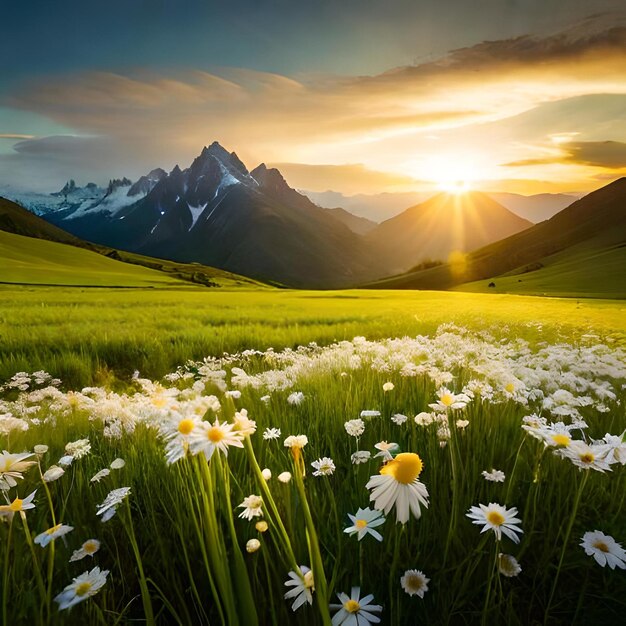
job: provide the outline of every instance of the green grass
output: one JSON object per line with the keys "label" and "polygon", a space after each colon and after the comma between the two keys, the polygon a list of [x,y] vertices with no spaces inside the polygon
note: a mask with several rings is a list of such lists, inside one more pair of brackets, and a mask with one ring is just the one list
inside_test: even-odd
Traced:
{"label": "green grass", "polygon": [[0,379],[7,378],[17,371],[44,369],[74,386],[110,381],[113,376],[128,378],[136,369],[146,376],[159,377],[187,360],[250,348],[292,347],[312,341],[327,343],[360,335],[375,338],[431,333],[439,324],[450,321],[476,328],[508,322],[515,333],[533,333],[526,324],[540,322],[547,328],[561,329],[568,334],[579,334],[592,329],[623,338],[626,327],[626,306],[621,301],[550,299],[509,295],[392,291],[362,291],[316,292],[279,290],[151,289],[86,289],[0,286]]}
{"label": "green grass", "polygon": [[[602,569],[577,546],[584,531],[598,528],[624,542],[626,466],[606,474],[590,471],[578,510],[573,506],[585,473],[547,451],[520,428],[522,416],[536,409],[509,402],[476,401],[454,416],[468,419],[470,426],[457,432],[446,448],[439,445],[436,426],[418,427],[411,418],[435,399],[435,384],[426,377],[405,378],[396,371],[376,372],[366,362],[341,376],[339,364],[301,375],[296,388],[305,393],[305,402],[294,407],[285,400],[290,390],[273,392],[268,404],[259,399],[265,391],[246,388],[235,404],[210,382],[203,393],[216,393],[222,404],[220,419],[232,420],[235,406],[247,408],[259,429],[252,439],[258,464],[272,470],[264,518],[270,521],[270,530],[262,536],[250,522],[236,518],[242,498],[262,491],[247,452],[232,447],[227,460],[214,455],[207,473],[198,456],[167,467],[162,442],[143,422],[117,439],[103,437],[101,418],[76,405],[43,407],[31,415],[54,421],[1,439],[10,451],[23,451],[43,442],[51,447],[41,460],[43,471],[63,455],[66,442],[88,436],[93,452],[74,462],[61,479],[50,484],[51,510],[35,466],[18,485],[21,496],[38,487],[37,508],[26,515],[33,536],[52,526],[51,513],[76,529],[64,539],[31,555],[19,517],[14,519],[10,543],[7,524],[0,524],[0,564],[7,563],[8,623],[51,624],[253,624],[255,612],[261,624],[322,624],[317,602],[322,594],[320,573],[314,603],[293,614],[283,598],[288,571],[293,568],[286,544],[268,507],[271,498],[284,525],[297,565],[311,565],[310,537],[315,533],[329,588],[327,600],[335,602],[334,593],[358,584],[384,606],[383,624],[542,624],[618,624],[625,610],[626,582],[623,571]],[[309,318],[372,309],[360,322],[346,321],[347,328],[390,335],[402,328],[430,332],[441,318],[462,317],[478,330],[491,332],[493,345],[524,338],[532,342],[570,340],[578,344],[580,334],[591,329],[622,337],[624,317],[617,315],[619,304],[595,302],[577,313],[573,301],[459,294],[395,294],[391,301],[365,294],[273,293],[275,300],[254,292],[228,309],[224,298],[222,314],[259,320],[271,311],[276,329],[289,320]],[[367,536],[361,544],[344,533],[348,514],[368,505],[367,479],[378,471],[378,460],[353,467],[349,456],[355,449],[370,450],[381,440],[398,442],[401,450],[419,453],[425,464],[420,478],[430,491],[430,507],[402,528],[390,515],[382,528],[382,544]],[[493,501],[518,507],[524,533],[519,547],[506,539],[498,546],[491,532],[481,535],[464,515],[470,506]],[[111,571],[106,585],[94,598],[62,613],[36,588],[36,569],[54,596],[78,574],[97,565]],[[603,414],[584,407],[592,436],[621,432],[626,426],[622,404],[626,399],[620,381],[614,381],[619,396]],[[282,441],[287,434],[306,434],[304,491],[276,480],[278,473],[295,468]],[[464,367],[453,352],[433,354],[428,363],[449,368],[457,391],[472,375],[474,350]],[[133,491],[112,520],[102,524],[94,513],[110,489],[129,485]],[[423,570],[431,580],[425,599],[405,595],[398,584],[403,571],[414,568]],[[491,563],[498,550],[518,556],[524,572],[516,579],[494,576]],[[369,420],[359,442],[347,435],[342,424],[365,408],[381,410],[382,417]],[[69,555],[87,538],[98,538],[103,545],[94,558],[68,564]],[[332,456],[338,468],[332,477],[313,478],[310,462],[321,456]],[[118,456],[127,464],[97,484],[88,479]],[[485,482],[480,471],[496,467],[508,475],[505,484]],[[240,364],[249,372],[265,371],[272,363],[253,358]],[[281,427],[283,436],[276,441],[265,441],[260,434],[265,427]],[[263,547],[252,555],[245,552],[246,540],[259,537]],[[299,330],[302,337],[314,338],[321,330],[315,323]],[[410,417],[401,428],[388,419],[396,411]],[[310,506],[313,526],[306,532],[305,503]],[[557,570],[559,578],[553,602],[549,601]],[[385,394],[381,385],[391,380],[396,387]],[[160,396],[144,392],[149,407]],[[560,367],[569,370],[577,363],[561,359]],[[540,314],[545,316],[542,330],[533,324]],[[116,404],[102,413],[109,420]],[[248,584],[253,608],[245,601]],[[235,333],[229,345],[240,347]],[[268,338],[273,326],[262,326]],[[242,552],[243,570],[236,565]]]}
{"label": "green grass", "polygon": [[0,231],[0,282],[17,284],[96,287],[116,287],[120,288],[135,287],[174,287],[183,288],[194,282],[215,287],[262,286],[255,281],[224,271],[196,264],[184,264],[123,252],[114,252],[119,260],[104,255],[112,249],[102,248],[102,254],[80,247]]}
{"label": "green grass", "polygon": [[59,243],[17,235],[0,231],[0,281],[8,283],[65,285],[125,287],[149,287],[184,286],[182,282],[157,271],[138,266],[131,266],[90,251]]}
{"label": "green grass", "polygon": [[[626,245],[601,247],[587,243],[570,248],[563,252],[541,259],[542,267],[529,271],[520,270],[455,287],[454,290],[472,292],[517,293],[521,294],[587,298],[591,297],[608,298],[626,298],[626,291],[623,278],[626,271]],[[495,282],[496,288],[488,288],[490,282]]]}

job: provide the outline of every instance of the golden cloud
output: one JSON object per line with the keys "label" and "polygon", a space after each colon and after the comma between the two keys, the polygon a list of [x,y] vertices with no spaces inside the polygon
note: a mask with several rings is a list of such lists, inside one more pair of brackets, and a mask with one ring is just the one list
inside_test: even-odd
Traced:
{"label": "golden cloud", "polygon": [[[397,68],[375,76],[346,77],[304,76],[298,80],[275,74],[242,69],[225,69],[216,74],[194,70],[165,75],[136,71],[125,75],[103,72],[39,79],[14,92],[3,104],[41,114],[82,134],[97,135],[114,140],[121,149],[132,153],[146,168],[190,161],[202,146],[215,139],[236,150],[246,162],[363,164],[369,170],[404,172],[409,178],[420,177],[419,164],[413,172],[408,164],[417,156],[439,147],[430,138],[440,132],[470,133],[481,125],[510,119],[543,104],[590,94],[626,94],[626,28],[616,19],[614,25],[596,31],[568,32],[542,38],[528,36],[480,44],[454,51],[435,62]],[[345,165],[345,174],[366,184],[366,176],[352,165]],[[493,137],[494,167],[508,157]],[[591,148],[587,146],[569,159],[567,163],[583,163]],[[300,164],[291,168],[300,181],[311,177]],[[335,170],[325,170],[333,184],[339,184]],[[509,164],[525,160],[510,156]]]}

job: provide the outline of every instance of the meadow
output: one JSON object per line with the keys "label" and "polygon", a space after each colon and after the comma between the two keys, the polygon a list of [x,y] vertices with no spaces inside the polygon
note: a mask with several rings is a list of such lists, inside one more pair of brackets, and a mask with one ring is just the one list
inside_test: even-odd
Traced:
{"label": "meadow", "polygon": [[7,504],[0,508],[0,539],[3,624],[204,624],[358,624],[497,624],[620,623],[626,609],[626,575],[616,542],[626,543],[625,527],[626,319],[623,302],[462,293],[357,291],[331,292],[237,289],[85,289],[6,286],[0,289],[0,435],[5,453],[0,462]]}

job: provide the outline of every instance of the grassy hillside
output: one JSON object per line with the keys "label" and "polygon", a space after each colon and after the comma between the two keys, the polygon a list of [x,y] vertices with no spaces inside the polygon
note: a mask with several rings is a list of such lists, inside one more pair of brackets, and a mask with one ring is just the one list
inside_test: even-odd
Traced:
{"label": "grassy hillside", "polygon": [[[566,251],[547,257],[541,261],[542,267],[532,271],[516,271],[488,279],[464,284],[454,288],[459,291],[480,292],[513,293],[536,295],[549,295],[569,297],[601,297],[626,298],[626,284],[623,279],[626,274],[626,244],[605,247],[583,244],[571,248]],[[488,287],[491,282],[495,287]]]}
{"label": "grassy hillside", "polygon": [[0,197],[0,230],[11,233],[32,237],[76,245],[86,245],[81,240],[60,228],[53,225],[12,201]]}
{"label": "grassy hillside", "polygon": [[[448,263],[434,268],[392,277],[372,284],[374,288],[405,289],[446,289],[466,283],[490,280],[506,274],[520,274],[551,267],[547,271],[548,279],[544,280],[545,272],[537,276],[548,293],[585,293],[587,286],[593,286],[592,293],[606,297],[623,296],[625,289],[619,289],[619,274],[624,275],[626,267],[620,260],[624,258],[619,251],[614,253],[610,250],[626,243],[626,178],[622,178],[574,203],[547,221],[466,255],[454,265]],[[523,282],[517,288],[525,293],[535,293],[540,285]],[[603,274],[605,264],[618,274],[612,277]],[[566,280],[562,285],[558,280],[559,274]],[[513,283],[500,280],[503,286]],[[594,276],[601,277],[600,282],[595,282]],[[609,257],[599,254],[605,251]]]}
{"label": "grassy hillside", "polygon": [[184,282],[158,271],[117,261],[92,251],[65,244],[0,231],[0,282],[7,283],[122,287],[185,286]]}
{"label": "grassy hillside", "polygon": [[[225,271],[195,263],[180,263],[121,251],[82,240],[35,215],[12,201],[0,197],[0,231],[23,236],[71,245],[83,250],[97,253],[112,260],[146,268],[167,274],[158,276],[131,268],[124,269],[120,264],[102,263],[90,256],[77,251],[44,246],[28,241],[4,238],[5,268],[0,274],[0,281],[9,282],[40,283],[38,284],[132,286],[148,284],[178,283],[184,281],[211,287],[222,286],[262,286],[259,282]],[[50,254],[51,267],[45,267],[45,255]],[[103,276],[98,276],[98,268],[102,268]],[[35,258],[28,259],[31,252]],[[128,277],[123,276],[128,271]]]}

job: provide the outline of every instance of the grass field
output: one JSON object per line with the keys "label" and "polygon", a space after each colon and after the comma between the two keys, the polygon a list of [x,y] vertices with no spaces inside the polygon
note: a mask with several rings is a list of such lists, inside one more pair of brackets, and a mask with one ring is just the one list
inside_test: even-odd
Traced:
{"label": "grass field", "polygon": [[187,360],[250,348],[291,347],[311,341],[327,343],[360,335],[376,338],[433,332],[441,324],[449,321],[476,328],[507,323],[517,333],[533,335],[533,328],[527,324],[541,323],[548,330],[560,329],[568,336],[593,331],[612,334],[622,342],[626,328],[626,304],[620,301],[556,299],[438,292],[374,291],[309,292],[282,290],[141,289],[114,290],[0,286],[0,379],[10,377],[15,371],[45,369],[74,387],[109,380],[112,374],[126,379],[136,370],[149,377],[159,377]]}
{"label": "grass field", "polygon": [[[0,557],[3,624],[329,624],[338,593],[360,586],[362,598],[372,592],[383,624],[617,624],[626,610],[626,578],[622,569],[601,568],[579,545],[584,534],[598,529],[625,544],[626,474],[624,445],[611,440],[616,460],[608,467],[607,443],[592,443],[610,433],[618,439],[626,429],[626,308],[623,301],[545,298],[494,294],[358,291],[331,292],[237,289],[89,289],[3,286],[0,290],[0,384],[17,372],[43,369],[64,380],[59,390],[24,376],[0,393],[1,448],[16,454],[46,445],[6,494],[10,503],[35,491],[34,508],[14,516],[0,505]],[[413,511],[403,524],[400,504],[387,507],[366,486],[373,476],[389,485],[423,484],[429,492],[418,519]],[[466,516],[471,507],[491,502],[519,511],[519,543],[476,525]],[[381,539],[346,534],[350,516],[367,507],[387,509]],[[74,528],[45,547],[32,543],[35,537],[62,522]],[[96,513],[111,490],[124,488],[108,522]],[[73,457],[60,478],[46,483],[41,476],[67,454]],[[88,538],[101,542],[95,555],[68,562]],[[55,602],[72,579],[97,566],[109,574],[78,581]],[[518,559],[522,573],[498,567],[501,551]],[[293,598],[284,599],[289,575],[304,605],[292,611]],[[332,458],[334,472],[315,476],[314,460]],[[206,461],[208,441],[230,443],[228,457],[218,450]],[[400,580],[409,570],[420,570],[429,582],[415,576],[407,594]],[[306,445],[289,449],[283,443],[288,435],[307,435]],[[383,442],[393,442],[393,461],[383,470]],[[481,475],[495,468],[505,473],[504,483],[490,482]],[[119,457],[126,465],[90,480]],[[418,454],[424,467],[414,471],[413,459],[397,453]],[[365,411],[362,434],[359,425],[343,426]],[[240,507],[252,495],[262,498],[259,506]],[[69,610],[56,607],[69,598],[81,603]],[[277,439],[263,437],[266,428],[281,429]],[[444,385],[461,403],[449,406]],[[355,464],[352,455],[361,450],[364,463]],[[277,480],[287,470],[292,475],[289,483]],[[133,372],[161,382],[132,378]],[[289,350],[315,341],[319,346]]]}

